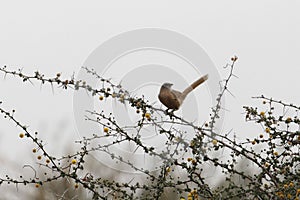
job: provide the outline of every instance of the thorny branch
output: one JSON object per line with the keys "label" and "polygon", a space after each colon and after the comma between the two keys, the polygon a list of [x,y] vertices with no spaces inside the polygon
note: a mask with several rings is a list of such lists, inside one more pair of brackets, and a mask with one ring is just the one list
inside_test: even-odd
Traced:
{"label": "thorny branch", "polygon": [[[34,170],[34,177],[28,180],[20,180],[8,177],[0,179],[0,186],[3,182],[19,184],[36,184],[41,185],[66,178],[74,181],[76,189],[80,185],[92,194],[93,199],[119,198],[124,199],[158,199],[167,195],[165,190],[170,190],[178,197],[184,197],[187,193],[188,198],[196,199],[200,198],[207,199],[227,199],[248,197],[252,199],[273,199],[292,196],[297,198],[300,194],[298,178],[299,174],[299,144],[300,138],[299,131],[300,121],[297,116],[293,117],[274,116],[274,104],[299,110],[300,108],[292,104],[288,104],[262,96],[256,98],[263,99],[264,104],[269,104],[267,113],[251,107],[245,106],[246,114],[246,121],[261,124],[268,136],[260,134],[258,138],[239,141],[215,130],[215,124],[219,117],[222,99],[226,92],[231,93],[228,88],[231,78],[235,76],[233,72],[237,56],[231,57],[231,63],[226,66],[230,68],[228,77],[224,80],[214,107],[210,116],[210,121],[204,126],[199,126],[173,113],[167,112],[161,108],[154,106],[142,97],[134,97],[119,84],[115,84],[109,79],[103,78],[92,69],[85,67],[86,73],[90,74],[101,82],[102,88],[93,88],[84,80],[76,80],[73,76],[68,79],[62,79],[60,72],[53,77],[47,78],[37,70],[33,75],[25,75],[22,70],[10,71],[4,66],[0,70],[5,75],[11,75],[22,78],[23,82],[27,81],[55,85],[64,89],[85,90],[93,96],[98,97],[100,101],[107,98],[117,99],[120,103],[130,105],[141,118],[134,124],[121,127],[112,114],[108,114],[104,111],[87,111],[85,118],[88,122],[95,123],[103,127],[102,134],[93,134],[89,137],[84,137],[79,141],[75,141],[81,148],[73,154],[63,155],[59,158],[50,155],[36,133],[30,130],[15,118],[13,114],[16,111],[9,112],[0,105],[0,110],[3,116],[9,119],[24,132],[19,136],[29,138],[36,146],[46,160],[46,164],[38,162],[39,166],[51,169],[52,175],[43,179],[38,176],[34,167],[28,166]],[[141,173],[144,181],[133,180],[127,183],[104,178],[91,173],[86,168],[86,159],[92,153],[104,153],[117,162],[122,163],[137,172]],[[129,143],[135,147],[135,152],[139,149],[147,158],[156,158],[162,161],[155,172],[136,166],[132,161],[121,156],[110,150],[114,146]],[[203,172],[207,163],[222,170],[222,174],[226,180],[226,184],[214,189],[209,185]],[[164,136],[166,141],[164,150],[160,151],[156,147],[146,144],[141,136],[143,130],[151,126],[157,135]],[[238,167],[238,161],[243,159],[257,167],[256,174],[247,173],[242,169]],[[216,157],[216,153],[225,150],[229,153],[226,161]],[[194,134],[191,139],[185,139],[186,129],[193,130]],[[254,147],[259,144],[263,144],[266,149],[261,152],[257,152]],[[234,177],[239,177],[246,185],[239,184]],[[105,140],[110,142],[93,145],[93,143]],[[87,174],[80,179],[81,173]],[[279,125],[285,128],[279,130]],[[298,129],[293,130],[292,125]]]}

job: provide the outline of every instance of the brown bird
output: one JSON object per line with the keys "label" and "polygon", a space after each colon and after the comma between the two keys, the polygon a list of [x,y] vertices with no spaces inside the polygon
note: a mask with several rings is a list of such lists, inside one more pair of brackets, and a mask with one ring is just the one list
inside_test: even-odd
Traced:
{"label": "brown bird", "polygon": [[187,95],[194,89],[202,83],[206,81],[208,79],[208,75],[204,75],[204,76],[200,78],[194,82],[189,86],[182,92],[180,92],[171,88],[173,84],[169,83],[164,83],[161,87],[158,97],[161,103],[167,107],[168,109],[177,110],[179,109]]}

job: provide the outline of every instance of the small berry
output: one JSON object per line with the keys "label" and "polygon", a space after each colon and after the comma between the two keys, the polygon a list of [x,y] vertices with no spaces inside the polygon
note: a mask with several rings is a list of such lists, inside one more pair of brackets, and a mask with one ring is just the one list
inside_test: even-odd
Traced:
{"label": "small berry", "polygon": [[267,168],[271,165],[269,163],[265,163],[265,167]]}
{"label": "small berry", "polygon": [[36,183],[35,186],[37,188],[39,188],[40,184]]}
{"label": "small berry", "polygon": [[190,147],[191,147],[195,146],[195,141],[193,139],[190,143]]}
{"label": "small berry", "polygon": [[50,160],[48,159],[46,159],[46,163],[49,164],[50,162]]}
{"label": "small berry", "polygon": [[21,138],[23,138],[25,136],[24,133],[20,133],[19,136]]}
{"label": "small berry", "polygon": [[167,167],[166,170],[167,173],[171,172],[171,168],[169,167]]}
{"label": "small berry", "polygon": [[194,158],[192,161],[193,166],[194,165],[198,164],[197,163],[197,162]]}
{"label": "small berry", "polygon": [[108,127],[104,127],[103,131],[106,133],[110,132],[109,131],[109,128]]}
{"label": "small berry", "polygon": [[99,100],[101,101],[105,98],[103,96],[99,96]]}
{"label": "small berry", "polygon": [[216,140],[214,140],[212,141],[213,145],[217,145],[218,141]]}
{"label": "small berry", "polygon": [[293,121],[292,120],[289,116],[285,121],[286,124],[287,122],[287,124]]}
{"label": "small berry", "polygon": [[34,147],[32,150],[33,153],[36,153],[37,151]]}
{"label": "small berry", "polygon": [[77,183],[76,183],[74,186],[76,190],[79,186]]}
{"label": "small berry", "polygon": [[74,165],[77,163],[76,159],[74,159],[70,162]]}
{"label": "small berry", "polygon": [[42,158],[42,156],[40,155],[36,158],[39,160],[43,159]]}
{"label": "small berry", "polygon": [[152,118],[151,117],[150,113],[145,113],[145,117],[148,119]]}
{"label": "small berry", "polygon": [[231,58],[232,61],[236,61],[238,58],[239,57],[235,56]]}

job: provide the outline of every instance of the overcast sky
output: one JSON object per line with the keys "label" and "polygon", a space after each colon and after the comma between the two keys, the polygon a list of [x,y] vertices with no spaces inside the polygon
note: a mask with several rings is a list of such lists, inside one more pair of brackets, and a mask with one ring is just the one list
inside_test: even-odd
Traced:
{"label": "overcast sky", "polygon": [[[48,76],[52,76],[61,71],[64,77],[69,78],[73,73],[77,74],[92,52],[103,43],[115,36],[130,31],[145,28],[156,28],[170,30],[185,36],[201,46],[214,64],[221,77],[226,76],[228,71],[222,68],[234,54],[240,57],[236,65],[235,73],[239,78],[232,81],[230,88],[235,97],[228,96],[226,100],[226,108],[231,111],[226,114],[225,125],[226,131],[233,127],[236,132],[245,131],[239,124],[243,122],[242,106],[256,103],[251,97],[263,94],[300,105],[298,92],[300,88],[298,79],[300,62],[299,58],[300,46],[300,2],[295,0],[285,1],[274,0],[266,1],[259,0],[249,1],[228,0],[224,1],[145,1],[136,0],[132,1],[53,1],[49,2],[41,1],[13,1],[0,1],[0,66],[7,65],[9,69],[24,68],[24,72],[31,74],[37,69]],[[16,116],[33,129],[42,131],[44,140],[55,141],[59,149],[64,149],[65,142],[56,139],[76,138],[75,133],[76,129],[73,114],[73,91],[65,92],[58,89],[53,94],[50,87],[46,86],[41,89],[39,84],[32,85],[23,83],[15,78],[2,79],[1,73],[0,86],[0,100],[4,101],[4,107],[17,110]],[[16,155],[26,155],[32,145],[20,143],[17,130],[11,122],[0,119],[0,152],[6,152],[10,145],[17,143],[18,147],[16,151],[3,154],[0,159],[10,160],[14,161]],[[112,77],[117,80],[122,77]],[[250,127],[248,132],[253,131]]]}

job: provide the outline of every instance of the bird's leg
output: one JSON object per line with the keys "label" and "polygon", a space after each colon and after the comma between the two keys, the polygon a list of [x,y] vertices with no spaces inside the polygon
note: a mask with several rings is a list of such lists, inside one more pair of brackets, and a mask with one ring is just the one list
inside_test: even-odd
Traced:
{"label": "bird's leg", "polygon": [[171,117],[169,118],[172,119],[173,114],[174,116],[174,111],[176,110],[172,109],[168,108],[167,110],[166,108],[165,114]]}
{"label": "bird's leg", "polygon": [[168,107],[165,111],[165,114],[168,114],[170,109]]}

